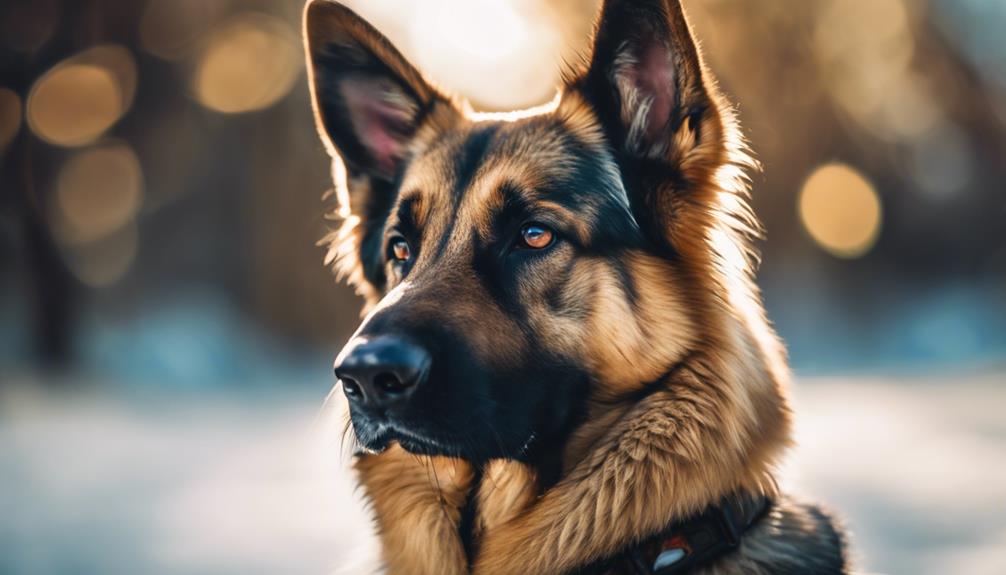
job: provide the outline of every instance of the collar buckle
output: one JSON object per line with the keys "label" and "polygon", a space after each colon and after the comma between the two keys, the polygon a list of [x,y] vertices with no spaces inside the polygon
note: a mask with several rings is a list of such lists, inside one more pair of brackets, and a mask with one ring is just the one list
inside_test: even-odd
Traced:
{"label": "collar buckle", "polygon": [[635,564],[638,572],[647,575],[672,575],[686,572],[697,565],[706,563],[738,547],[745,532],[758,522],[771,505],[771,500],[764,496],[728,497],[719,505],[708,509],[699,515],[674,526],[660,538],[661,543],[653,561],[641,562],[637,553]]}

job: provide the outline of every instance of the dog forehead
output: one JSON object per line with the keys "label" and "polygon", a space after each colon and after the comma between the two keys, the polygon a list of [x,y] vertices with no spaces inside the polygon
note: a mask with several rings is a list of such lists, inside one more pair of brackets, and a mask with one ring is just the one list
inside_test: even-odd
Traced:
{"label": "dog forehead", "polygon": [[529,205],[541,201],[557,205],[562,204],[581,218],[594,219],[604,203],[628,211],[628,201],[614,160],[607,148],[584,138],[574,130],[549,115],[512,121],[480,121],[457,125],[433,138],[415,155],[402,180],[402,198],[422,207],[414,210],[418,224],[436,226],[436,219],[450,219],[460,215],[480,228],[486,226],[491,218],[514,193]]}

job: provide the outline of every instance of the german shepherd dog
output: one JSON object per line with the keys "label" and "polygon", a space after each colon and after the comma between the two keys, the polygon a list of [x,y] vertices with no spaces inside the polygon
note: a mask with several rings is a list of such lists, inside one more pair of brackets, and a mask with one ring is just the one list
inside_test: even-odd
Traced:
{"label": "german shepherd dog", "polygon": [[305,37],[313,106],[321,138],[331,155],[342,224],[327,240],[330,258],[367,300],[365,320],[336,359],[335,370],[349,405],[350,422],[360,449],[353,464],[375,515],[387,571],[395,574],[732,573],[843,573],[849,569],[842,532],[825,512],[780,494],[772,473],[792,437],[784,350],[767,322],[753,275],[759,226],[747,203],[749,158],[734,115],[701,57],[679,0],[604,0],[590,55],[567,72],[554,103],[522,114],[476,114],[432,85],[374,28],[350,10],[329,0],[309,0],[305,13]]}

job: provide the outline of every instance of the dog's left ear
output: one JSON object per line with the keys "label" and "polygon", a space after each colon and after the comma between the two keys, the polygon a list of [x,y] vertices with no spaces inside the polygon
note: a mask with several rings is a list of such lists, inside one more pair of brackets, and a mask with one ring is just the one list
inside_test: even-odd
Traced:
{"label": "dog's left ear", "polygon": [[686,240],[684,227],[689,216],[701,218],[705,200],[696,196],[706,192],[715,170],[725,161],[727,149],[724,134],[725,118],[712,80],[706,70],[679,0],[605,0],[596,28],[593,50],[586,69],[568,81],[563,99],[584,100],[593,109],[622,167],[623,176],[632,180],[628,182],[635,212],[649,231],[674,245]]}

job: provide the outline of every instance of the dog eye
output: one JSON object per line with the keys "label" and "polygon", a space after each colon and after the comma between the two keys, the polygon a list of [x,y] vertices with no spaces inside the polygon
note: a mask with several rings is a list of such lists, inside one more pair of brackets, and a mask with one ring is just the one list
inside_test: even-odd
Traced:
{"label": "dog eye", "polygon": [[532,249],[542,249],[548,247],[553,242],[554,236],[554,232],[543,225],[531,223],[533,224],[526,224],[521,230],[521,241],[524,247]]}
{"label": "dog eye", "polygon": [[407,240],[401,237],[392,239],[389,245],[389,258],[399,262],[405,262],[409,260],[411,256],[411,249]]}

